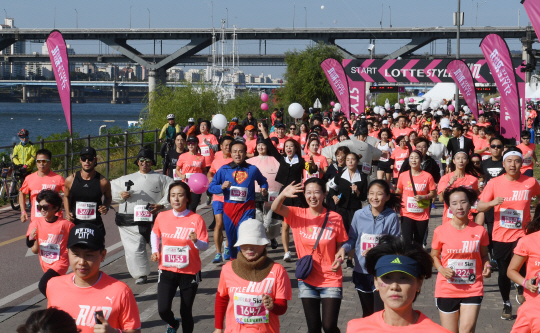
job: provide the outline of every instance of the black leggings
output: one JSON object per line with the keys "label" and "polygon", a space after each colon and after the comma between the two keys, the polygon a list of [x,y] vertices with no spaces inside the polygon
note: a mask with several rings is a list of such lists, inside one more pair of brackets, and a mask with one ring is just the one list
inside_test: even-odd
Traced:
{"label": "black leggings", "polygon": [[61,276],[56,271],[52,269],[48,269],[44,274],[40,280],[38,284],[38,288],[41,293],[46,297],[47,296],[46,293],[47,284],[50,279],[54,277]]}
{"label": "black leggings", "polygon": [[[510,292],[512,288],[513,281],[510,280],[507,275],[507,272],[511,258],[506,258],[502,259],[498,259],[496,260],[498,268],[498,284],[503,301],[504,302],[509,301],[510,297]],[[522,276],[526,276],[526,264],[523,264],[519,272]]]}
{"label": "black leggings", "polygon": [[[301,298],[307,323],[308,329],[308,333],[321,333],[321,328],[326,333],[341,333],[337,325],[341,303],[341,299],[337,298],[324,298],[320,299],[312,298]],[[322,321],[321,318],[321,302],[322,304]]]}
{"label": "black leggings", "polygon": [[188,209],[194,213],[196,213],[196,209],[200,202],[200,201],[202,194],[197,194],[193,192],[191,192],[191,195],[192,201],[189,206]]}
{"label": "black leggings", "polygon": [[182,276],[193,279],[194,275],[175,273],[168,271],[161,271],[158,283],[157,295],[158,299],[158,312],[162,320],[163,320],[172,327],[177,328],[178,326],[178,322],[175,318],[174,314],[171,309],[173,300],[175,296],[177,289],[180,288],[180,314],[182,326],[182,332],[187,333],[192,333],[194,328],[194,321],[192,311],[195,298],[198,288],[198,284],[192,284],[191,287],[182,289],[181,285],[183,281]]}
{"label": "black leggings", "polygon": [[384,304],[382,300],[378,291],[375,291],[371,293],[367,293],[357,290],[360,300],[362,308],[362,318],[369,316],[375,312],[380,311],[384,309]]}
{"label": "black leggings", "polygon": [[414,242],[420,245],[424,244],[423,243],[424,238],[428,225],[429,219],[421,221],[417,221],[413,219],[407,217],[401,216],[401,227],[402,235],[405,241],[409,243]]}

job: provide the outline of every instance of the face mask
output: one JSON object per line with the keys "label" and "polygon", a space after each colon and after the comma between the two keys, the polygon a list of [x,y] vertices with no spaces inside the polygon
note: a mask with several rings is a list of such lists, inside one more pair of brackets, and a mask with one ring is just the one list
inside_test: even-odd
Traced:
{"label": "face mask", "polygon": [[24,147],[25,146],[27,142],[22,140],[21,139],[21,143]]}

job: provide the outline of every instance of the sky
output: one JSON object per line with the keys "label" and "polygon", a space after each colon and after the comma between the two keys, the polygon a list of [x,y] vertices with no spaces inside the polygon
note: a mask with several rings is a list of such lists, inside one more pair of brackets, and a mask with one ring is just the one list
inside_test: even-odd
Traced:
{"label": "sky", "polygon": [[[19,1],[4,1],[0,6],[6,12],[0,14],[14,18],[17,28],[48,28],[52,29],[75,28],[78,19],[78,28],[130,28],[130,7],[131,9],[131,28],[147,28],[150,20],[150,28],[204,28],[221,27],[221,19],[228,20],[229,29],[234,25],[239,28],[292,28],[294,19],[294,27],[305,27],[314,28],[381,27],[390,27],[390,21],[393,27],[452,27],[452,12],[457,11],[457,0],[275,0],[268,1],[256,0],[217,0],[211,1],[189,0],[156,0],[152,1],[134,0],[95,0],[91,1],[71,0],[23,0]],[[488,26],[524,26],[531,24],[519,0],[461,0],[461,9],[465,14],[465,27]],[[281,54],[288,50],[302,50],[310,41],[278,40],[267,42],[267,54]],[[344,40],[336,42],[353,54],[368,54],[369,40]],[[381,40],[376,42],[376,54],[386,54],[393,52],[408,42],[404,40]],[[282,77],[285,67],[247,66],[240,69],[253,74],[272,74],[273,78]],[[98,53],[100,41],[66,41],[79,53]],[[241,54],[259,54],[259,41],[241,41],[238,48]],[[461,53],[480,54],[479,40],[461,40]],[[440,40],[415,52],[421,54],[434,50],[439,54],[446,53],[447,40]],[[153,53],[154,41],[132,41],[128,43],[145,54]],[[173,53],[189,41],[163,41],[163,54]],[[517,40],[506,40],[511,50],[521,50],[521,43]],[[27,52],[41,52],[41,44],[31,43],[27,48]],[[452,53],[455,53],[455,40],[452,40]],[[203,50],[198,54],[209,54],[209,50]],[[103,53],[107,53],[107,46],[102,46]]]}

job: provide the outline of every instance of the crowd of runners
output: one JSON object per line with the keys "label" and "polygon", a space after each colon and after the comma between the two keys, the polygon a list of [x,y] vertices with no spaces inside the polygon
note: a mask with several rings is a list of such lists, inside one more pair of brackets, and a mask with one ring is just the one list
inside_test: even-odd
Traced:
{"label": "crowd of runners", "polygon": [[[225,129],[217,130],[210,120],[190,118],[186,127],[176,125],[174,113],[169,115],[161,133],[163,166],[157,164],[152,149],[141,149],[134,162],[140,170],[110,181],[96,171],[97,150],[86,146],[80,153],[80,170],[65,179],[51,170],[52,153],[46,149],[36,150],[28,140],[29,132],[20,130],[21,143],[14,150],[14,162],[28,171],[20,192],[21,222],[29,223],[26,244],[37,255],[44,273],[38,288],[48,299],[48,309],[33,313],[17,332],[38,332],[31,329],[47,324],[51,332],[141,332],[141,323],[135,297],[128,286],[99,270],[106,255],[103,215],[114,214],[124,248],[128,271],[137,284],[147,283],[152,261],[160,263],[156,305],[168,333],[196,331],[193,308],[201,278],[201,252],[208,250],[211,231],[217,253],[213,261],[221,271],[215,299],[215,332],[280,332],[280,316],[286,316],[292,293],[291,281],[284,267],[267,256],[267,245],[276,250],[281,242],[284,262],[297,261],[295,275],[309,333],[337,333],[343,290],[343,274],[351,275],[362,309],[362,317],[348,322],[347,332],[371,331],[436,332],[474,332],[484,293],[484,283],[497,269],[502,319],[511,320],[515,312],[510,302],[510,292],[514,287],[520,306],[512,332],[538,332],[540,301],[537,297],[540,274],[540,214],[531,214],[531,204],[540,193],[540,184],[533,176],[533,166],[538,164],[533,136],[537,118],[534,106],[528,106],[526,128],[517,144],[499,135],[500,115],[497,104],[483,104],[477,120],[466,107],[452,113],[447,106],[426,110],[410,105],[395,109],[367,108],[363,114],[346,116],[340,111],[306,109],[303,119],[289,119],[282,110],[275,109],[268,120],[256,120],[250,111],[242,121],[233,117]],[[435,301],[442,327],[412,307],[415,299],[436,269]],[[212,205],[214,220],[208,228],[197,211],[205,197],[188,186],[189,178],[202,173],[209,179],[205,205]],[[430,231],[428,225],[435,204],[444,207],[442,224]],[[172,310],[172,302],[179,289],[181,306],[178,319]],[[290,231],[296,253],[291,252]],[[30,214],[24,210],[28,198]],[[113,201],[119,205],[111,212]]]}

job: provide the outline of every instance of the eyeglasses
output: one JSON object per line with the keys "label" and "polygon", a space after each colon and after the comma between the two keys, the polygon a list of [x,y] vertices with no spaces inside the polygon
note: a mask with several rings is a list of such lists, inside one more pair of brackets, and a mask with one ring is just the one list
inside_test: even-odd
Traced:
{"label": "eyeglasses", "polygon": [[151,163],[152,161],[152,159],[144,158],[139,158],[139,162],[144,163]]}
{"label": "eyeglasses", "polygon": [[493,149],[502,149],[503,147],[503,145],[491,145],[490,147]]}
{"label": "eyeglasses", "polygon": [[81,155],[80,160],[84,162],[90,161],[93,161],[94,159],[94,157],[86,156],[82,156]]}
{"label": "eyeglasses", "polygon": [[48,205],[48,204],[46,205],[37,205],[36,209],[40,211],[43,210],[48,211],[51,206],[52,205]]}
{"label": "eyeglasses", "polygon": [[36,160],[36,163],[41,164],[45,164],[51,161],[48,159],[44,159],[46,160]]}

